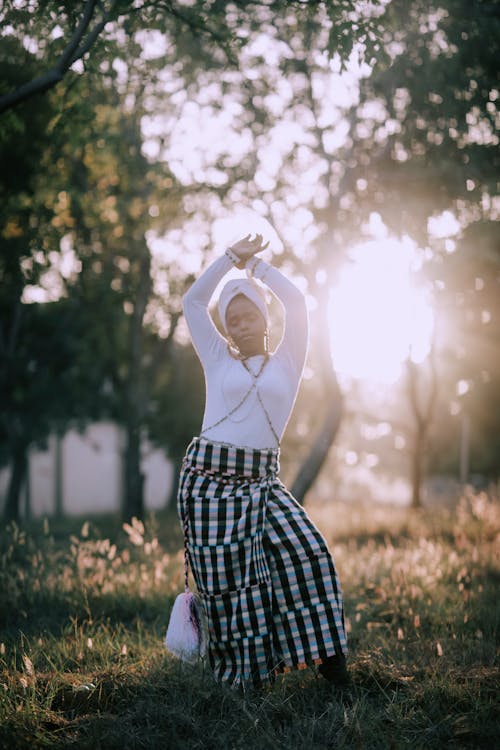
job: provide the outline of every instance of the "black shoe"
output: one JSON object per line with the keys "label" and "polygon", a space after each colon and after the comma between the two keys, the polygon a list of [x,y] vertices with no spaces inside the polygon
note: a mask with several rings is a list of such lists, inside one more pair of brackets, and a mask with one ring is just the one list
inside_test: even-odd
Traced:
{"label": "black shoe", "polygon": [[340,688],[345,688],[351,686],[351,680],[346,665],[346,660],[344,654],[340,654],[329,657],[318,666],[319,673],[329,682]]}

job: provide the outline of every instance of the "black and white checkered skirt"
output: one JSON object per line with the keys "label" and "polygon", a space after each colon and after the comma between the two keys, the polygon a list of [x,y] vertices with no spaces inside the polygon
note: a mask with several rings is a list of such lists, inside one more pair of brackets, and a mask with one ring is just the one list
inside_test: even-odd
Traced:
{"label": "black and white checkered skirt", "polygon": [[216,678],[234,685],[251,684],[258,686],[271,682],[278,672],[320,663],[327,657],[347,650],[341,589],[333,561],[324,539],[302,508],[278,479],[279,455],[278,450],[255,450],[211,442],[203,438],[194,438],[187,450],[180,479],[178,509],[181,519],[188,518],[189,557],[196,585],[207,616],[209,632],[209,660]]}

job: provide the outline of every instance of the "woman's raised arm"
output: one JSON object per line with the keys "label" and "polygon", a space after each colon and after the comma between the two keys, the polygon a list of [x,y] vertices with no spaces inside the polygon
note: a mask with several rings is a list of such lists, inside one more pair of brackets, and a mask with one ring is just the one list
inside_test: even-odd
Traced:
{"label": "woman's raised arm", "polygon": [[184,314],[191,336],[194,347],[202,363],[212,358],[218,358],[226,346],[226,342],[214,325],[208,310],[208,306],[213,293],[219,282],[233,266],[229,257],[223,255],[211,264],[192,285],[183,298],[183,306]]}
{"label": "woman's raised arm", "polygon": [[253,276],[269,287],[282,304],[284,308],[285,322],[283,335],[276,351],[280,356],[286,356],[291,365],[296,369],[299,376],[302,372],[307,352],[308,342],[308,316],[305,298],[301,291],[277,269],[261,259],[251,258],[246,265],[247,269],[252,272]]}

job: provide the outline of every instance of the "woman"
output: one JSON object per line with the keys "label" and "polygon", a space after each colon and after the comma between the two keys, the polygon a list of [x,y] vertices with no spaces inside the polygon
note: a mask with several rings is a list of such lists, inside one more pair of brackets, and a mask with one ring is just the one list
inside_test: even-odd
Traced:
{"label": "woman", "polygon": [[[345,654],[347,650],[341,589],[325,540],[278,478],[280,440],[293,407],[306,356],[308,333],[307,313],[303,294],[276,269],[255,256],[265,248],[261,235],[247,236],[232,246],[201,275],[184,297],[184,313],[195,348],[203,366],[206,384],[206,405],[201,434],[190,443],[183,463],[179,491],[179,514],[188,529],[189,556],[193,574],[208,621],[210,665],[217,679],[235,685],[259,687],[272,682],[277,673],[316,664],[322,675],[339,686],[347,681]],[[272,354],[268,348],[268,313],[261,287],[254,279],[266,284],[284,305],[285,325],[281,343]],[[208,313],[208,304],[218,283],[233,266],[246,270],[249,278],[233,279],[222,290],[219,301],[219,313],[227,338],[219,334]]]}

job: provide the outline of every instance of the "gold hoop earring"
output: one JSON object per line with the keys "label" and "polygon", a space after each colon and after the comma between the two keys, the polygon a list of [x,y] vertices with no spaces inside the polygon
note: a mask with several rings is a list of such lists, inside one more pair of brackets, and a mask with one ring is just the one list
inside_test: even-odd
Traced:
{"label": "gold hoop earring", "polygon": [[229,335],[227,337],[227,346],[229,353],[233,358],[237,359],[241,359],[241,354],[237,346]]}

